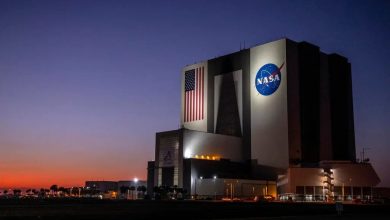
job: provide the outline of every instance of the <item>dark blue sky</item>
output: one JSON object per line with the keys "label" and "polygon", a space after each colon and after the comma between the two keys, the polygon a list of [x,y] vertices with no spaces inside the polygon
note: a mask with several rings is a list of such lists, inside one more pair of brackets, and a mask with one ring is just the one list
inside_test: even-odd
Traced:
{"label": "dark blue sky", "polygon": [[154,158],[154,132],[179,128],[180,73],[182,66],[240,50],[240,44],[245,43],[247,47],[285,37],[298,41],[307,41],[320,46],[322,51],[329,53],[335,52],[347,57],[352,64],[352,70],[357,156],[364,146],[382,180],[382,185],[390,186],[390,177],[387,173],[389,151],[390,74],[387,68],[390,56],[390,3],[385,1],[160,1],[20,1],[0,0],[0,147],[2,158],[0,162],[0,187],[31,185],[35,186],[48,185],[54,182],[65,185],[81,185],[85,179],[128,179],[137,176],[145,179],[146,161]]}

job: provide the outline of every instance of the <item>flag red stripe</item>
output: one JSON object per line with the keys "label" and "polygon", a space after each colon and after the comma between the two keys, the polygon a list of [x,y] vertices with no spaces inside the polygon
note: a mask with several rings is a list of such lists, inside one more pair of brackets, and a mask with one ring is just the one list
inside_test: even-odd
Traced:
{"label": "flag red stripe", "polygon": [[198,88],[198,92],[199,108],[199,112],[198,117],[200,121],[201,119],[202,108],[201,95],[201,82],[202,68],[199,68],[199,79]]}
{"label": "flag red stripe", "polygon": [[[186,97],[186,93],[185,91],[184,97],[184,104],[183,119],[184,123],[186,120],[185,121],[186,113],[186,99],[185,95]],[[185,90],[185,88],[183,89]]]}
{"label": "flag red stripe", "polygon": [[199,79],[198,86],[198,92],[197,90],[198,94],[199,105],[198,107],[199,111],[198,112],[198,117],[199,121],[201,119],[200,116],[202,112],[202,100],[200,96],[201,81],[202,75],[202,68],[199,68],[199,72],[198,76],[199,74],[198,79]]}
{"label": "flag red stripe", "polygon": [[197,94],[198,84],[198,70],[200,69],[196,68],[195,77],[195,84],[194,97],[195,97],[194,101],[195,105],[193,106],[195,106],[194,111],[195,109],[194,114],[194,120],[195,120],[199,119],[197,118],[198,110],[198,98]]}
{"label": "flag red stripe", "polygon": [[202,67],[201,82],[201,104],[202,102],[201,111],[201,119],[205,118],[203,117],[204,111],[204,67]]}
{"label": "flag red stripe", "polygon": [[194,110],[195,112],[194,105],[194,90],[192,90],[191,93],[191,99],[192,105],[191,112],[192,110],[191,117],[191,121],[195,120],[194,119]]}
{"label": "flag red stripe", "polygon": [[203,119],[203,96],[202,98],[203,92],[202,93],[203,85],[203,68],[202,66],[201,73],[201,82],[200,82],[201,84],[200,91],[201,107],[201,112],[200,119]]}
{"label": "flag red stripe", "polygon": [[187,95],[188,105],[187,103],[188,108],[188,112],[187,121],[190,121],[191,109],[191,104],[190,95],[190,91],[187,91]]}
{"label": "flag red stripe", "polygon": [[197,105],[196,110],[197,108],[196,116],[196,120],[199,120],[199,114],[200,110],[199,101],[199,76],[200,68],[197,68],[197,72],[196,79],[197,77],[196,86],[196,101]]}
{"label": "flag red stripe", "polygon": [[199,92],[199,86],[200,84],[199,85],[200,80],[199,82],[200,77],[199,79],[200,73],[200,68],[198,68],[197,74],[196,89],[196,98],[197,106],[196,119],[199,120],[200,107]]}
{"label": "flag red stripe", "polygon": [[185,92],[184,97],[185,95],[184,100],[184,122],[186,122],[187,112],[187,92]]}
{"label": "flag red stripe", "polygon": [[190,117],[189,121],[192,121],[193,113],[193,93],[191,90],[189,94],[190,94]]}

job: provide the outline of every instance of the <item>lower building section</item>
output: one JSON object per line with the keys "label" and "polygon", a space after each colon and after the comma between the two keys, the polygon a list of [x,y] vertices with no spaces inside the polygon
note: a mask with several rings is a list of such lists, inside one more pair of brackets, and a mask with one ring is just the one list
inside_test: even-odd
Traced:
{"label": "lower building section", "polygon": [[155,161],[148,162],[148,194],[153,195],[157,192],[161,193],[168,192],[179,192],[188,198],[212,198],[216,199],[225,198],[251,198],[268,195],[284,200],[309,201],[331,201],[360,199],[364,200],[372,198],[375,194],[372,189],[380,182],[379,178],[372,166],[368,163],[357,163],[353,161],[322,161],[315,163],[291,163],[288,168],[281,168],[263,165],[262,161],[254,159],[246,161],[242,151],[243,139],[239,137],[195,131],[186,129],[179,129],[171,131],[156,133],[156,150]]}
{"label": "lower building section", "polygon": [[232,200],[236,198],[245,199],[252,199],[256,197],[273,196],[271,197],[275,198],[277,194],[276,189],[276,182],[274,181],[253,180],[245,179],[227,179],[215,177],[211,178],[204,178],[195,178],[191,179],[191,197],[198,199],[228,199]]}
{"label": "lower building section", "polygon": [[379,178],[371,165],[367,163],[354,163],[347,161],[326,161],[320,162],[319,166],[314,168],[304,168],[300,167],[288,168],[285,174],[279,176],[277,183],[279,198],[281,200],[306,201],[341,201],[364,200],[371,200],[374,195],[373,187],[374,187],[380,182]]}
{"label": "lower building section", "polygon": [[276,187],[276,181],[264,180],[253,178],[251,170],[251,164],[249,163],[236,162],[225,159],[216,160],[198,159],[188,158],[190,159],[183,159],[183,168],[182,179],[183,185],[181,186],[174,185],[173,179],[174,177],[173,167],[168,167],[158,168],[154,167],[154,162],[148,162],[148,176],[152,176],[154,172],[161,172],[161,184],[156,184],[148,180],[148,194],[153,195],[161,188],[170,191],[178,191],[185,192],[187,198],[206,199],[232,199],[239,198],[252,199],[254,198],[268,195],[276,198],[277,194]]}

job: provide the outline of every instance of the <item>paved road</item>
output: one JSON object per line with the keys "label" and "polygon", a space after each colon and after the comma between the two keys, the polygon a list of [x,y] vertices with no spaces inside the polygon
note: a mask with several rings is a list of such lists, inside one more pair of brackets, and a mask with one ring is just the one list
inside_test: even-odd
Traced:
{"label": "paved road", "polygon": [[63,200],[3,201],[0,200],[0,219],[69,219],[73,220],[84,219],[99,220],[116,219],[120,220],[129,219],[183,219],[187,220],[196,219],[245,219],[249,220],[262,219],[342,219],[350,220],[363,219],[367,220],[380,219],[390,219],[390,205],[377,206],[371,205],[344,205],[344,213],[340,216],[336,216],[335,204],[297,203],[257,203],[235,202],[181,201],[116,201],[94,200]]}
{"label": "paved road", "polygon": [[390,214],[344,214],[340,216],[336,215],[320,215],[298,216],[290,216],[268,217],[258,217],[250,218],[252,217],[246,218],[238,218],[228,219],[231,220],[326,220],[330,219],[339,220],[386,220],[390,219]]}

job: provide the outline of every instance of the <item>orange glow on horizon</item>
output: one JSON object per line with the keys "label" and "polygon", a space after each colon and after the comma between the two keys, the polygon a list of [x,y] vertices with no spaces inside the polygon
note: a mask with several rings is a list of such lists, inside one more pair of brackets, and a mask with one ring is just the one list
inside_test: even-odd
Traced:
{"label": "orange glow on horizon", "polygon": [[0,190],[17,188],[22,189],[32,188],[33,189],[48,188],[54,184],[64,187],[84,186],[86,181],[90,180],[93,181],[104,180],[108,181],[131,180],[135,177],[141,180],[146,180],[147,161],[152,160],[154,154],[153,150],[153,146],[141,147],[130,140],[114,142],[117,140],[112,140],[111,136],[83,134],[62,134],[54,135],[52,134],[42,137],[34,135],[29,136],[21,133],[14,136],[0,139],[0,147],[3,151],[0,163]]}
{"label": "orange glow on horizon", "polygon": [[110,181],[131,180],[135,177],[141,180],[146,180],[146,171],[148,158],[146,158],[147,152],[144,153],[132,154],[128,152],[121,153],[115,152],[108,152],[104,149],[99,151],[87,153],[80,149],[76,152],[65,152],[60,152],[64,149],[59,150],[47,148],[47,150],[41,150],[45,153],[35,154],[27,150],[21,150],[14,148],[16,152],[9,152],[8,154],[12,153],[16,156],[3,158],[0,164],[0,189],[12,189],[19,188],[23,189],[30,188],[36,189],[43,188],[48,188],[54,184],[64,187],[84,186],[86,180],[106,180]]}
{"label": "orange glow on horizon", "polygon": [[[111,181],[128,180],[132,180],[132,178],[124,175],[117,174],[109,175],[103,177],[97,173],[94,178],[90,173],[86,173],[82,171],[78,172],[78,173],[62,171],[61,173],[51,172],[31,171],[33,172],[26,172],[20,175],[22,173],[13,174],[8,172],[1,175],[6,177],[0,179],[0,189],[26,188],[33,188],[37,189],[42,188],[48,188],[52,185],[55,184],[59,186],[65,187],[84,186],[86,180],[107,180]],[[146,176],[140,173],[135,176],[139,176],[141,180],[146,180]]]}

